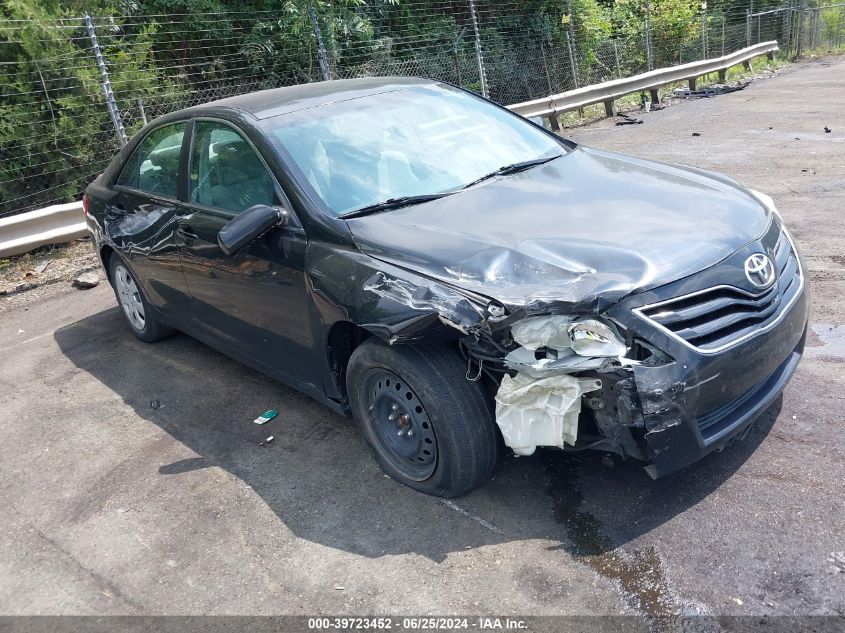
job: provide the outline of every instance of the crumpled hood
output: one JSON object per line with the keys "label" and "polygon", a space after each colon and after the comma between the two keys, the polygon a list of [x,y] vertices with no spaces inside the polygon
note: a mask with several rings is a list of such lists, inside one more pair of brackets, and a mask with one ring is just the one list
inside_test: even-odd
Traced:
{"label": "crumpled hood", "polygon": [[599,310],[630,293],[663,285],[710,267],[764,233],[770,221],[768,210],[730,178],[696,169],[648,161],[604,151],[581,147],[541,167],[486,182],[458,194],[420,205],[347,220],[357,246],[370,256],[497,300],[509,306],[535,306],[561,302]]}

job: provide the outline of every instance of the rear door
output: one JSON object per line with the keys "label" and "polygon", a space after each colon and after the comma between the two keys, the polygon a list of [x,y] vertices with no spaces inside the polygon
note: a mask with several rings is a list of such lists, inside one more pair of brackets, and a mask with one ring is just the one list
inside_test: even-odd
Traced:
{"label": "rear door", "polygon": [[180,190],[182,179],[183,153],[187,152],[186,135],[187,121],[166,124],[152,130],[138,145],[126,162],[114,186],[117,194],[107,208],[104,219],[106,232],[138,278],[148,300],[168,322],[178,327],[186,325],[189,318],[190,301],[185,278],[183,274],[177,237]]}
{"label": "rear door", "polygon": [[[229,123],[214,119],[197,119],[193,125],[193,137],[190,150],[189,189],[185,208],[179,219],[179,237],[183,267],[191,296],[194,319],[213,342],[235,355],[244,356],[297,382],[320,387],[319,377],[311,370],[313,342],[309,315],[310,297],[305,285],[304,264],[306,245],[306,234],[296,219],[290,204],[259,153],[245,135]],[[219,230],[239,213],[256,204],[285,207],[292,219],[287,226],[275,228],[234,256],[227,256],[217,244]]]}

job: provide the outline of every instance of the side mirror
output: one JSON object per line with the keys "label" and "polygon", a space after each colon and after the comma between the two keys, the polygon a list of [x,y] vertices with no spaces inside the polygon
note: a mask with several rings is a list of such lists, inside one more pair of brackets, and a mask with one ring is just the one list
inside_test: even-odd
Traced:
{"label": "side mirror", "polygon": [[255,240],[274,227],[285,225],[288,221],[288,212],[281,208],[264,205],[254,205],[239,214],[227,223],[218,233],[218,244],[226,255],[233,256],[250,243]]}

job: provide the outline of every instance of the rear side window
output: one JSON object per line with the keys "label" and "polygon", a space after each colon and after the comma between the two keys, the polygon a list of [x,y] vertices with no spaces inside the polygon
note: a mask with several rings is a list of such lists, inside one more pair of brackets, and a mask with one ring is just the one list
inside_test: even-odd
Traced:
{"label": "rear side window", "polygon": [[264,164],[248,142],[234,129],[224,124],[210,121],[199,121],[195,123],[191,160],[191,201],[197,203],[231,211],[236,213],[258,204],[271,206],[275,204],[274,183]]}
{"label": "rear side window", "polygon": [[159,128],[150,133],[137,147],[125,165],[116,184],[155,194],[176,198],[178,186],[181,147],[185,132],[185,123],[177,123]]}

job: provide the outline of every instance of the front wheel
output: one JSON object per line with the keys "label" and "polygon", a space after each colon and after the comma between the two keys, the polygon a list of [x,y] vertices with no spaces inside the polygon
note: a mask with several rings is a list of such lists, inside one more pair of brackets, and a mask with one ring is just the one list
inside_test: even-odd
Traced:
{"label": "front wheel", "polygon": [[353,413],[382,470],[394,479],[414,489],[436,496],[455,497],[468,493],[490,477],[497,459],[497,440],[495,424],[481,383],[467,381],[465,374],[465,365],[454,350],[445,345],[389,347],[373,338],[361,344],[352,355],[347,373],[347,388]]}

